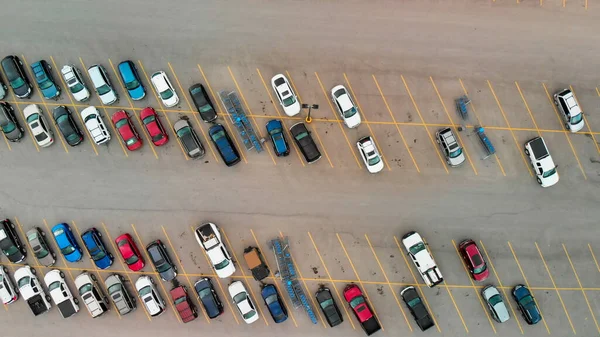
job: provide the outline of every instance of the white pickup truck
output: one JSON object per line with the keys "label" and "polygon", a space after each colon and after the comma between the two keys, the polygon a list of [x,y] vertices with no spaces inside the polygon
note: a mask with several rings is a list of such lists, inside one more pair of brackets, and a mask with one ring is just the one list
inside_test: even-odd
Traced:
{"label": "white pickup truck", "polygon": [[433,287],[442,282],[443,282],[443,277],[421,236],[416,231],[411,231],[403,236],[402,241],[404,246],[423,279],[428,287]]}
{"label": "white pickup truck", "polygon": [[16,270],[14,275],[19,291],[29,306],[35,317],[50,310],[51,306],[50,301],[50,296],[45,293],[36,276],[35,277],[36,271],[29,266],[25,266]]}
{"label": "white pickup truck", "polygon": [[63,318],[68,318],[80,311],[77,298],[74,298],[65,281],[63,272],[55,269],[50,271],[45,275],[44,280],[54,303],[56,304]]}
{"label": "white pickup truck", "polygon": [[556,184],[559,180],[559,176],[552,158],[546,145],[542,137],[536,137],[525,143],[524,152],[529,158],[538,182],[543,187],[548,187]]}

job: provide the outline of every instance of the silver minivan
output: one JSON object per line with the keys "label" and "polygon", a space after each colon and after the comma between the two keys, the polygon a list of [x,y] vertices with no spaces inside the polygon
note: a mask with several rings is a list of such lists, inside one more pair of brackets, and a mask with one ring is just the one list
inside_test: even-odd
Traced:
{"label": "silver minivan", "polygon": [[582,111],[574,94],[570,89],[564,89],[554,95],[554,102],[557,106],[560,112],[561,112],[561,116],[565,124],[566,129],[574,133],[580,131],[584,126],[583,111]]}
{"label": "silver minivan", "polygon": [[91,79],[95,89],[102,103],[106,105],[110,105],[118,101],[118,96],[111,84],[107,74],[103,66],[99,65],[92,65],[88,70],[89,75]]}

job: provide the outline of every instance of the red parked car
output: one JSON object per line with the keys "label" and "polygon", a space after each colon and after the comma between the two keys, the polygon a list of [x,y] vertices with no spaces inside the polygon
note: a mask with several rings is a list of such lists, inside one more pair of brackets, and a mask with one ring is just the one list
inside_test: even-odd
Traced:
{"label": "red parked car", "polygon": [[459,249],[460,253],[472,276],[475,281],[483,281],[487,279],[489,275],[489,270],[478,247],[474,241],[469,239],[462,241],[459,245]]}
{"label": "red parked car", "polygon": [[161,146],[167,143],[169,138],[162,125],[160,121],[158,116],[155,111],[152,107],[145,107],[140,113],[140,117],[142,124],[146,129],[152,141],[155,146]]}
{"label": "red parked car", "polygon": [[131,121],[129,114],[123,110],[119,110],[113,114],[111,119],[121,138],[126,145],[128,150],[133,151],[139,149],[142,145],[142,141],[134,126]]}
{"label": "red parked car", "polygon": [[350,284],[345,287],[343,292],[345,300],[349,303],[354,312],[358,319],[361,323],[366,321],[374,317],[372,312],[362,292],[358,286],[354,284]]}
{"label": "red parked car", "polygon": [[198,315],[195,306],[191,302],[188,296],[187,289],[183,286],[180,285],[170,290],[170,294],[179,315],[183,323],[187,323],[196,319]]}
{"label": "red parked car", "polygon": [[117,237],[115,241],[121,255],[131,271],[140,271],[145,265],[143,258],[138,248],[130,234],[126,233]]}

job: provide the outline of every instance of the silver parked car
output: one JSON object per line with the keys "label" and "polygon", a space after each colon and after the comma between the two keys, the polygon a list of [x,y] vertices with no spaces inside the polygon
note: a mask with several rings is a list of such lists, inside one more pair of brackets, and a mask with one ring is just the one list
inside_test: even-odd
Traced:
{"label": "silver parked car", "polygon": [[136,305],[135,298],[131,296],[124,285],[124,281],[122,276],[117,274],[112,274],[106,278],[105,283],[108,290],[108,293],[118,311],[120,315],[124,315],[130,313],[136,309]]}
{"label": "silver parked car", "polygon": [[200,141],[197,135],[187,120],[183,119],[179,119],[174,125],[174,130],[180,142],[184,148],[188,157],[194,159],[201,158],[205,155],[205,150]]}
{"label": "silver parked car", "polygon": [[440,147],[444,155],[449,166],[454,167],[459,166],[465,162],[465,155],[461,146],[459,143],[457,138],[452,129],[450,127],[441,129],[436,132],[436,140]]}
{"label": "silver parked car", "polygon": [[489,285],[482,289],[482,296],[487,304],[493,319],[500,323],[506,322],[510,317],[506,306],[502,297],[497,288],[491,285]]}
{"label": "silver parked car", "polygon": [[78,290],[79,294],[92,317],[95,318],[105,313],[108,309],[108,298],[103,293],[97,282],[96,276],[85,271],[75,278],[75,284]]}
{"label": "silver parked car", "polygon": [[39,263],[44,266],[49,267],[54,265],[56,261],[56,256],[49,246],[45,238],[46,234],[38,227],[35,227],[26,233],[27,238]]}

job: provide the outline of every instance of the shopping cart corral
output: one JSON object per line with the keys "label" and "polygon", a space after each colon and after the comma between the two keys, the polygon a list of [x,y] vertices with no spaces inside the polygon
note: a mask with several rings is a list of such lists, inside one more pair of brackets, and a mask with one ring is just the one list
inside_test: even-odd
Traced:
{"label": "shopping cart corral", "polygon": [[481,159],[486,159],[491,156],[495,154],[496,151],[495,148],[485,133],[485,132],[484,128],[478,125],[474,127],[474,130],[480,141],[483,147],[485,152],[485,156]]}
{"label": "shopping cart corral", "polygon": [[467,107],[471,102],[467,95],[463,95],[455,100],[456,108],[457,106],[457,111],[464,121],[465,120],[466,120],[468,116],[468,111]]}
{"label": "shopping cart corral", "polygon": [[258,138],[254,129],[245,112],[242,107],[238,97],[236,93],[232,91],[233,92],[220,91],[219,96],[223,105],[227,111],[231,120],[238,132],[242,140],[247,151],[255,148],[257,152],[262,152],[262,143],[266,142],[264,138]]}

